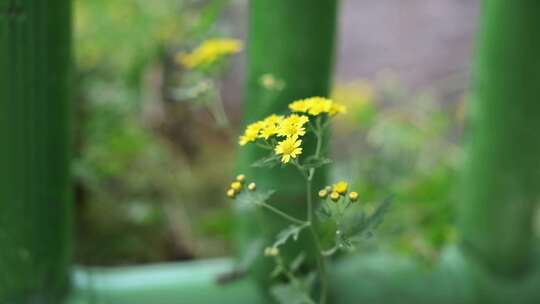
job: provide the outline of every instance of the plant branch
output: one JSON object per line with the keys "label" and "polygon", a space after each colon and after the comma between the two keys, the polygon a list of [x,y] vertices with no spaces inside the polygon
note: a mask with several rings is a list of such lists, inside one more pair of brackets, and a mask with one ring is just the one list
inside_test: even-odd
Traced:
{"label": "plant branch", "polygon": [[303,225],[310,225],[310,222],[303,221],[299,219],[289,215],[278,209],[270,205],[263,202],[260,202],[259,205],[279,215],[285,219],[286,219],[296,224]]}

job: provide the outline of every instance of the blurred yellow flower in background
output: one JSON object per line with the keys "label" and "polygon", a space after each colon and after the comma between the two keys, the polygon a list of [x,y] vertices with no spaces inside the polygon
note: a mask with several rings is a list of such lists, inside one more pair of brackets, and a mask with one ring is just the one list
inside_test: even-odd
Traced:
{"label": "blurred yellow flower in background", "polygon": [[268,90],[273,90],[278,91],[282,90],[285,86],[285,84],[283,80],[278,78],[274,75],[269,73],[267,73],[262,75],[259,79],[259,82],[262,87]]}
{"label": "blurred yellow flower in background", "polygon": [[339,83],[332,89],[332,98],[337,101],[336,105],[342,104],[346,105],[347,109],[340,109],[336,107],[332,109],[330,115],[334,115],[335,110],[338,113],[348,110],[349,113],[348,118],[349,120],[365,122],[369,121],[375,113],[375,106],[374,102],[375,98],[375,91],[372,84],[365,80],[357,80],[347,83]]}
{"label": "blurred yellow flower in background", "polygon": [[186,67],[191,69],[199,67],[205,67],[228,55],[232,55],[241,51],[242,47],[241,41],[233,39],[211,39],[205,41],[198,47],[190,53],[179,53],[176,57],[176,61]]}

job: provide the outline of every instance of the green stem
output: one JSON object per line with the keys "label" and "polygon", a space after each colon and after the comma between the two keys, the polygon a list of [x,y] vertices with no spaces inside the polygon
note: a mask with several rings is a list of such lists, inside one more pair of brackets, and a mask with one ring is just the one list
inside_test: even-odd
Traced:
{"label": "green stem", "polygon": [[316,124],[316,128],[317,126],[315,133],[317,140],[316,147],[315,156],[317,159],[320,155],[322,144],[322,134],[321,121],[320,117],[317,117]]}
{"label": "green stem", "polygon": [[274,207],[263,202],[258,204],[263,207],[264,207],[273,212],[290,221],[296,224],[302,225],[306,225],[310,223],[301,220],[289,215]]}
{"label": "green stem", "polygon": [[[313,240],[317,248],[317,265],[321,287],[320,299],[319,303],[323,304],[326,303],[327,286],[326,273],[326,267],[321,243],[313,222],[313,218],[312,185],[312,180],[313,174],[310,174],[310,178],[306,178],[306,188],[308,217],[309,226],[309,230],[313,238]],[[313,173],[315,169],[311,169]]]}
{"label": "green stem", "polygon": [[208,104],[208,108],[210,112],[214,118],[219,128],[223,129],[227,129],[230,125],[230,123],[224,108],[222,99],[219,92],[219,88],[212,82],[210,91],[211,89],[210,103]]}
{"label": "green stem", "polygon": [[[317,264],[319,275],[320,283],[321,285],[320,302],[322,304],[326,303],[327,293],[327,287],[326,268],[324,255],[322,246],[314,224],[313,217],[312,183],[313,178],[315,173],[315,168],[311,168],[307,177],[306,182],[307,210],[308,214],[307,217],[310,224],[309,229],[312,235],[314,241],[317,248]],[[322,137],[320,125],[320,117],[317,117],[316,124],[317,128],[315,132],[316,138],[317,138],[316,143],[315,158],[318,158],[320,155],[322,143]]]}
{"label": "green stem", "polygon": [[[321,287],[320,299],[319,303],[323,304],[326,303],[327,293],[327,281],[326,274],[325,255],[318,235],[314,224],[313,213],[312,184],[313,178],[315,174],[315,168],[311,168],[307,174],[305,173],[306,169],[296,162],[294,163],[306,178],[307,216],[307,220],[309,224],[309,230],[312,236],[317,249],[317,253],[316,257],[317,261],[317,266]],[[316,136],[316,147],[314,157],[319,158],[321,153],[322,139],[321,121],[320,117],[317,117],[316,122],[316,128],[313,129]]]}

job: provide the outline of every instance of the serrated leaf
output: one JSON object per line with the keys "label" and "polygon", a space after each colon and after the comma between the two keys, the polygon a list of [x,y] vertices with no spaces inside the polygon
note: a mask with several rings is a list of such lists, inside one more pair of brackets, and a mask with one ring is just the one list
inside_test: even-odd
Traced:
{"label": "serrated leaf", "polygon": [[305,260],[305,256],[306,256],[304,252],[301,252],[290,264],[290,268],[291,272],[295,273],[298,270]]}
{"label": "serrated leaf", "polygon": [[329,220],[330,219],[332,214],[331,213],[324,204],[321,207],[316,210],[316,214],[320,220],[324,222]]}
{"label": "serrated leaf", "polygon": [[295,241],[298,239],[300,232],[307,226],[305,225],[300,226],[292,225],[287,228],[279,232],[273,245],[273,247],[277,247],[282,245],[286,243],[291,238]]}
{"label": "serrated leaf", "polygon": [[270,274],[271,279],[272,278],[275,278],[284,273],[284,269],[281,264],[276,264],[275,268],[274,268]]}
{"label": "serrated leaf", "polygon": [[279,164],[279,155],[272,154],[272,155],[267,156],[260,159],[251,164],[252,167],[263,168],[272,168]]}
{"label": "serrated leaf", "polygon": [[307,158],[303,164],[303,166],[307,169],[317,168],[325,165],[330,164],[333,162],[332,160],[328,158],[324,158],[320,157],[321,158]]}
{"label": "serrated leaf", "polygon": [[267,202],[270,198],[275,192],[274,190],[269,190],[267,191],[259,191],[253,192],[249,191],[247,192],[245,191],[240,194],[237,198],[237,203],[240,205],[255,205]]}
{"label": "serrated leaf", "polygon": [[375,210],[370,216],[365,217],[364,214],[361,214],[361,218],[354,223],[351,229],[351,235],[356,235],[360,234],[369,233],[379,225],[383,220],[384,216],[388,210],[393,200],[393,196],[390,196],[383,201]]}
{"label": "serrated leaf", "polygon": [[304,287],[308,290],[311,290],[313,287],[315,283],[317,276],[316,272],[312,271],[311,271],[302,279],[302,283]]}
{"label": "serrated leaf", "polygon": [[236,268],[240,270],[247,271],[259,256],[261,251],[264,246],[264,240],[265,239],[259,238],[249,244],[247,248],[243,253],[240,258],[237,264]]}
{"label": "serrated leaf", "polygon": [[354,247],[354,245],[347,235],[343,233],[336,237],[336,244],[337,244],[339,249],[353,249]]}

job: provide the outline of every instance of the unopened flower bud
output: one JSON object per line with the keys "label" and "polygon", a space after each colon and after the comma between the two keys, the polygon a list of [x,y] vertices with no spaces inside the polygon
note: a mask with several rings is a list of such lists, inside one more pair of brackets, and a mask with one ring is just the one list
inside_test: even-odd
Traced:
{"label": "unopened flower bud", "polygon": [[267,256],[275,256],[279,255],[279,249],[276,247],[266,247],[264,251],[264,255]]}
{"label": "unopened flower bud", "polygon": [[358,193],[354,191],[353,191],[349,193],[349,198],[351,202],[356,202],[358,199]]}
{"label": "unopened flower bud", "polygon": [[235,190],[233,189],[228,189],[226,193],[228,198],[234,199],[236,194]]}
{"label": "unopened flower bud", "polygon": [[327,197],[328,193],[329,192],[325,189],[323,189],[319,191],[318,194],[319,198],[324,199]]}
{"label": "unopened flower bud", "polygon": [[238,176],[237,174],[236,181],[241,182],[243,182],[245,179],[245,175],[243,174],[239,174]]}
{"label": "unopened flower bud", "polygon": [[330,195],[330,199],[335,202],[337,202],[339,200],[340,196],[341,195],[337,192],[332,192]]}
{"label": "unopened flower bud", "polygon": [[248,190],[252,191],[256,190],[256,184],[253,182],[251,182],[248,186]]}
{"label": "unopened flower bud", "polygon": [[241,190],[242,186],[243,185],[239,182],[237,181],[232,183],[231,182],[230,188],[237,192],[239,192]]}

